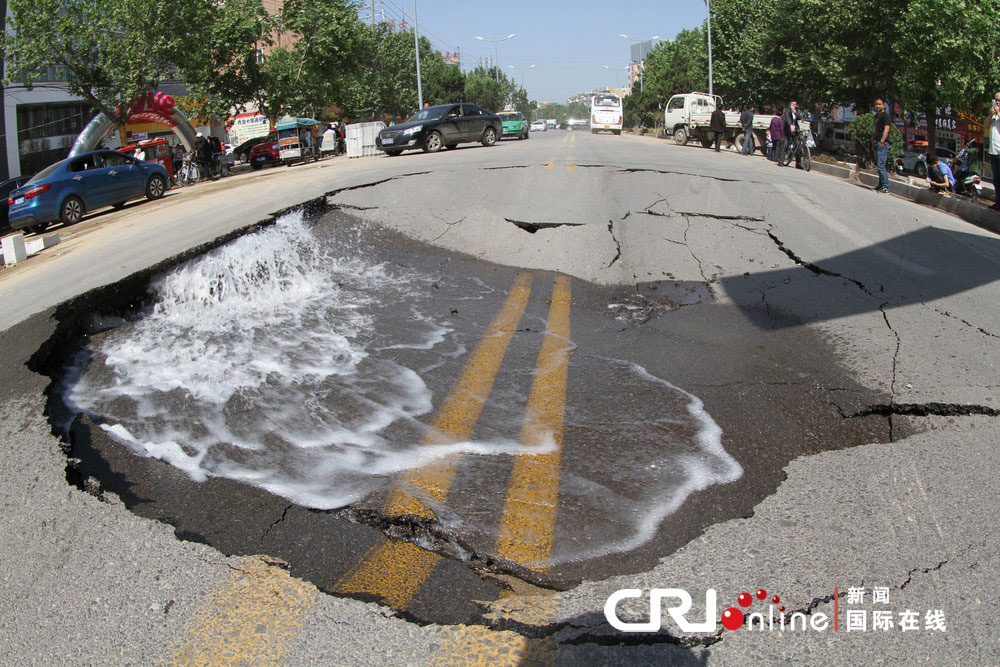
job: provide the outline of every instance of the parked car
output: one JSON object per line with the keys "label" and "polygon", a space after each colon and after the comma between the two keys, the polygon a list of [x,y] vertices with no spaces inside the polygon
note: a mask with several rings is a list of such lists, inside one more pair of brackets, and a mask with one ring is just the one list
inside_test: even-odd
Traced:
{"label": "parked car", "polygon": [[498,114],[502,122],[502,129],[501,138],[514,137],[524,140],[529,138],[529,123],[520,112],[512,111],[505,111]]}
{"label": "parked car", "polygon": [[249,162],[252,169],[257,170],[268,164],[280,164],[280,150],[276,131],[264,141],[257,144],[250,149],[249,158]]}
{"label": "parked car", "polygon": [[123,207],[127,201],[143,196],[150,200],[162,198],[171,180],[165,168],[156,162],[139,161],[132,157],[115,151],[99,150],[65,159],[47,167],[11,193],[8,199],[10,224],[15,229],[29,229],[40,234],[51,222],[62,221],[66,226],[78,222],[84,214],[106,206]]}
{"label": "parked car", "polygon": [[19,176],[0,183],[0,197],[4,203],[0,208],[2,211],[2,217],[0,217],[0,232],[4,233],[10,230],[9,217],[9,197],[12,191],[21,186],[29,180],[31,176]]}
{"label": "parked car", "polygon": [[380,131],[376,139],[376,147],[390,156],[397,156],[405,150],[420,148],[425,152],[436,152],[444,148],[455,148],[459,143],[480,142],[485,146],[493,146],[500,135],[502,123],[500,117],[473,104],[463,103],[433,106],[422,109],[401,124],[388,127]]}
{"label": "parked car", "polygon": [[250,154],[252,148],[261,143],[269,141],[274,141],[278,138],[275,130],[267,135],[250,139],[240,144],[233,149],[234,158],[243,163],[248,162]]}
{"label": "parked car", "polygon": [[[912,151],[908,151],[903,153],[901,157],[897,159],[897,166],[904,171],[913,173],[920,178],[925,178],[927,174],[927,165],[926,163],[927,155],[926,151],[919,153]],[[947,162],[949,165],[955,156],[954,152],[946,148],[940,147],[935,147],[935,153],[941,161]]]}
{"label": "parked car", "polygon": [[547,131],[547,126],[545,120],[537,120],[532,122],[529,129],[533,132],[536,131]]}

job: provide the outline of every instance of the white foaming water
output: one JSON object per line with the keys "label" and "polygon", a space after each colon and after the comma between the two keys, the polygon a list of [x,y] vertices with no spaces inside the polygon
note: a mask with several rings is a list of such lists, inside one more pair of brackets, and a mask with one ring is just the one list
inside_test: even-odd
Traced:
{"label": "white foaming water", "polygon": [[[533,371],[534,354],[521,369],[506,360],[477,427],[478,441],[422,446],[433,398],[425,380],[441,369],[442,387],[453,381],[483,330],[461,334],[425,315],[424,311],[448,312],[455,302],[487,299],[499,305],[504,292],[468,277],[422,276],[366,259],[371,253],[356,241],[322,237],[297,215],[288,215],[266,230],[241,238],[165,274],[153,283],[154,304],[142,319],[98,335],[65,376],[65,403],[99,417],[103,429],[139,454],[164,460],[200,482],[214,475],[248,483],[307,507],[332,510],[360,500],[402,473],[455,454],[468,454],[459,463],[479,484],[475,492],[450,494],[445,505],[427,497],[445,529],[493,544],[496,530],[494,506],[502,507],[513,455],[549,453],[556,444],[527,449],[514,441],[523,423],[527,397],[518,378]],[[741,478],[743,468],[722,448],[721,431],[697,397],[629,362],[584,355],[571,342],[571,377],[587,378],[587,391],[567,407],[555,540],[550,564],[579,561],[633,549],[653,538],[664,518],[677,511],[693,492]],[[523,322],[542,332],[548,323],[526,312]],[[520,338],[514,345],[537,345],[537,334]]]}
{"label": "white foaming water", "polygon": [[[89,355],[80,360],[80,367],[68,374],[67,404],[105,419],[104,429],[143,455],[163,459],[199,481],[214,475],[249,482],[308,507],[327,509],[349,504],[380,486],[386,478],[454,453],[515,453],[523,449],[512,441],[465,442],[433,447],[418,446],[423,426],[415,419],[431,410],[431,392],[417,373],[395,361],[375,355],[379,349],[430,350],[452,330],[433,322],[412,305],[398,344],[375,346],[377,324],[369,306],[407,300],[415,276],[389,272],[385,266],[356,257],[346,258],[326,253],[300,214],[290,214],[260,233],[245,236],[169,272],[154,282],[155,304],[147,317],[103,336],[88,369]],[[396,427],[398,437],[386,438],[384,431]]]}

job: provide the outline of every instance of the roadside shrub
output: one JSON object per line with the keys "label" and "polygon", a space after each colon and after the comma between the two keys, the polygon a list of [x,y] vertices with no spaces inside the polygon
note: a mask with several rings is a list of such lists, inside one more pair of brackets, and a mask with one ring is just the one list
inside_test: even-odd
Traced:
{"label": "roadside shrub", "polygon": [[[848,127],[848,134],[855,144],[855,153],[858,157],[860,166],[865,166],[874,161],[872,146],[872,138],[874,134],[875,116],[871,113],[863,113],[852,120]],[[889,153],[887,163],[888,168],[891,172],[896,159],[902,155],[904,143],[901,131],[894,124],[890,130],[888,139],[889,143]]]}

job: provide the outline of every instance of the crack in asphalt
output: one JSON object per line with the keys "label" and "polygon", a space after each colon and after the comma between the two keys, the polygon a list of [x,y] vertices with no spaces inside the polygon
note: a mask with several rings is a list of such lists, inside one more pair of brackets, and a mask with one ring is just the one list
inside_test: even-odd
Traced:
{"label": "crack in asphalt", "polygon": [[692,222],[690,218],[685,217],[684,219],[687,223],[684,233],[684,245],[688,250],[692,257],[697,263],[699,268],[699,272],[706,284],[710,286],[714,280],[710,280],[705,273],[704,266],[701,259],[697,256],[691,247],[688,237],[692,224]]}
{"label": "crack in asphalt", "polygon": [[334,210],[350,210],[364,212],[362,211],[378,210],[379,206],[369,206],[367,207],[344,203],[337,204],[332,202],[329,207]]}
{"label": "crack in asphalt", "polygon": [[[887,303],[880,304],[880,310],[887,328],[891,331],[896,340],[896,346],[893,353],[891,373],[890,394],[890,406],[896,405],[898,360],[901,348],[901,338],[898,332],[894,329],[889,320],[886,310]],[[895,442],[895,438],[893,414],[887,414],[889,429],[889,442]]]}
{"label": "crack in asphalt", "polygon": [[614,240],[617,250],[615,255],[607,266],[606,268],[609,268],[617,262],[621,258],[622,250],[621,245],[615,234],[613,220],[608,220],[608,230]]}
{"label": "crack in asphalt", "polygon": [[[874,292],[859,280],[836,272],[825,269],[811,262],[807,262],[787,247],[781,239],[773,232],[773,228],[769,228],[766,233],[776,245],[779,250],[795,263],[809,270],[815,274],[838,278],[849,281],[866,294],[874,298]],[[890,398],[890,405],[895,404],[895,398],[897,394],[898,368],[898,362],[901,349],[901,338],[899,332],[894,329],[888,317],[887,308],[890,302],[885,301],[878,305],[885,325],[895,338],[896,343],[891,366],[891,378],[889,390]],[[893,418],[894,414],[891,412],[887,415],[889,427],[889,442],[895,442],[895,424]]]}
{"label": "crack in asphalt", "polygon": [[[427,175],[433,173],[432,171],[423,171],[419,172],[413,172],[378,180],[373,182],[344,187],[333,190],[326,193],[324,197],[333,198],[344,192],[375,187],[393,181],[408,178],[414,176]],[[292,207],[293,209],[299,207]]]}
{"label": "crack in asphalt", "polygon": [[867,294],[874,297],[874,293],[865,285],[861,281],[830,270],[825,269],[811,262],[806,261],[785,245],[783,241],[770,228],[766,230],[767,236],[773,241],[779,250],[795,263],[807,269],[815,274],[838,278],[846,280],[852,283]]}
{"label": "crack in asphalt", "polygon": [[448,222],[442,219],[438,218],[442,223],[446,225],[446,229],[439,235],[432,240],[433,243],[441,239],[446,234],[451,231],[452,227],[466,220],[467,216],[463,216],[462,218],[456,221],[452,222]]}
{"label": "crack in asphalt", "polygon": [[568,222],[538,222],[536,223],[516,220],[508,218],[504,218],[505,221],[514,225],[520,229],[533,235],[542,229],[548,229],[566,226],[574,227],[578,226],[582,226],[586,223]]}
{"label": "crack in asphalt", "polygon": [[719,182],[730,183],[736,182],[754,184],[764,186],[769,186],[773,184],[763,182],[740,179],[730,178],[670,170],[657,169],[653,168],[641,168],[637,167],[629,168],[612,165],[577,165],[578,168],[602,168],[613,169],[620,173],[653,173],[665,175],[672,175],[685,176],[702,179],[714,180]]}
{"label": "crack in asphalt", "polygon": [[443,557],[458,561],[482,576],[501,574],[509,576],[538,588],[553,592],[562,590],[543,580],[538,574],[526,567],[489,554],[482,554],[459,538],[445,531],[437,521],[411,515],[388,516],[377,510],[354,508],[346,508],[335,513],[352,522],[369,526],[381,531],[391,540],[407,542]]}
{"label": "crack in asphalt", "polygon": [[[751,216],[729,215],[724,215],[695,212],[676,211],[676,214],[687,217],[696,217],[712,219],[723,221],[766,222],[764,218]],[[740,228],[749,231],[760,231],[755,229],[740,226]]]}
{"label": "crack in asphalt", "polygon": [[1000,338],[1000,335],[995,334],[984,329],[983,328],[971,323],[966,320],[947,311],[943,311],[937,308],[933,308],[934,311],[943,316],[958,320],[960,322],[964,325],[973,329],[984,335],[995,338]]}
{"label": "crack in asphalt", "polygon": [[841,413],[843,417],[849,419],[871,416],[989,416],[995,417],[1000,415],[1000,409],[978,404],[963,404],[936,402],[915,403],[894,403],[872,405],[850,414]]}
{"label": "crack in asphalt", "polygon": [[260,541],[262,544],[273,528],[279,524],[285,521],[288,512],[295,504],[288,504],[284,509],[280,518],[274,522],[269,525],[264,531],[260,539]]}

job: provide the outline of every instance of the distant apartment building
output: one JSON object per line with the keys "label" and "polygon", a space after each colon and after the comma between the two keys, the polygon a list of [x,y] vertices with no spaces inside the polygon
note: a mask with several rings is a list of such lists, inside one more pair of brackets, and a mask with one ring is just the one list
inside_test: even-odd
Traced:
{"label": "distant apartment building", "polygon": [[629,88],[633,88],[640,79],[642,69],[645,67],[645,61],[650,51],[663,40],[657,39],[653,39],[632,44],[630,51],[629,80]]}

